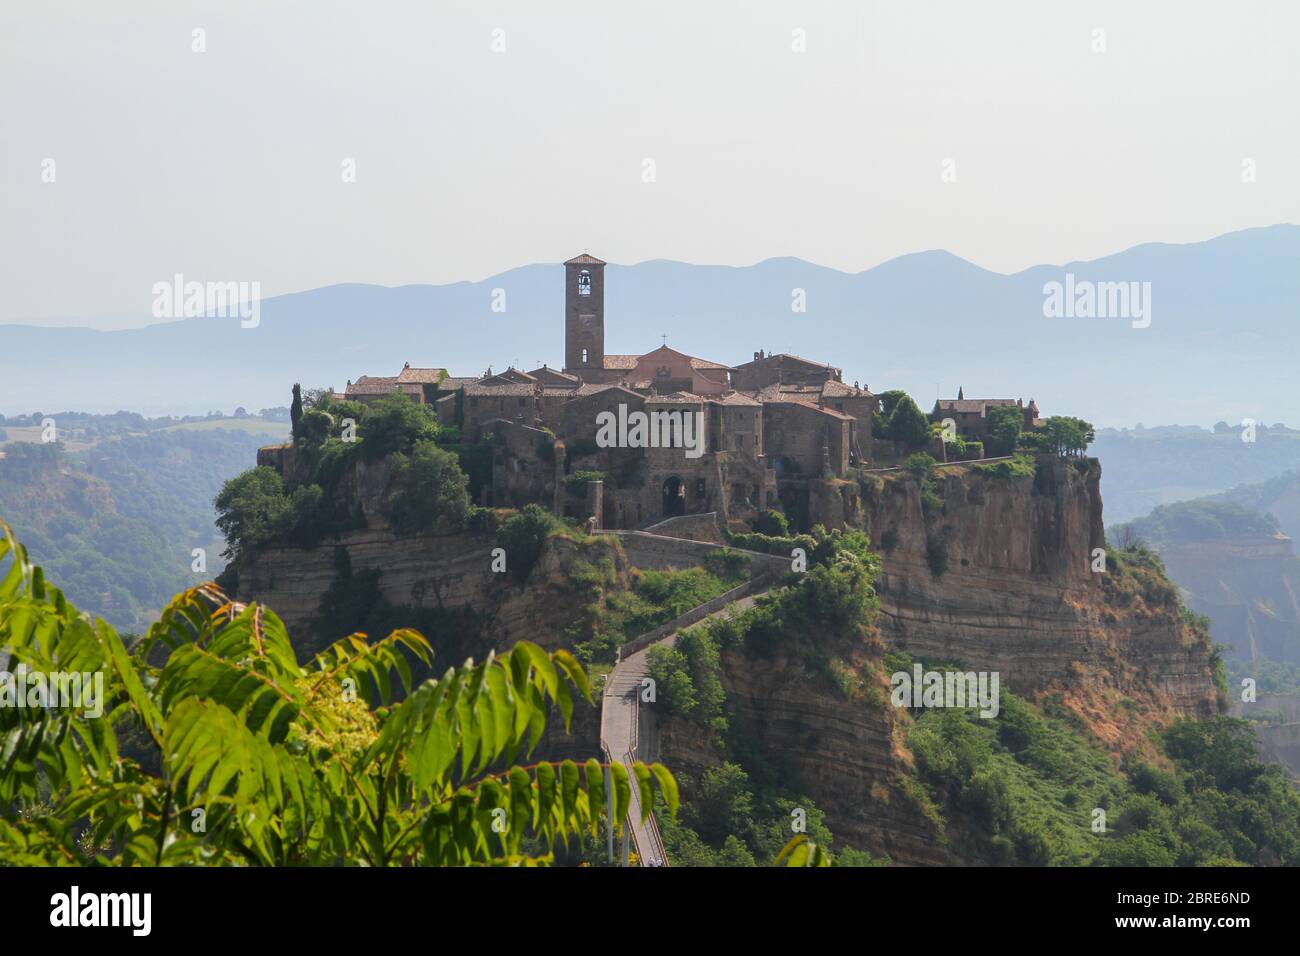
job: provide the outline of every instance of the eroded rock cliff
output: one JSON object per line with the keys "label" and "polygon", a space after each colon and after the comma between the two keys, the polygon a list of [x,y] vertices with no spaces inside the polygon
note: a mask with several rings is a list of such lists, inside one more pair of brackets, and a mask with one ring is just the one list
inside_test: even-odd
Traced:
{"label": "eroded rock cliff", "polygon": [[943,469],[937,478],[943,509],[927,514],[917,482],[897,477],[887,480],[868,498],[871,537],[884,556],[884,571],[878,583],[881,604],[880,627],[885,646],[905,650],[919,661],[957,662],[972,670],[998,671],[1006,689],[1023,694],[1062,692],[1101,738],[1125,747],[1124,721],[1109,708],[1126,696],[1154,717],[1209,716],[1216,708],[1208,639],[1185,624],[1176,600],[1124,602],[1115,598],[1104,576],[1117,570],[1104,564],[1100,467],[1096,462],[1057,462],[1039,466],[1035,477],[1003,478],[973,468]]}

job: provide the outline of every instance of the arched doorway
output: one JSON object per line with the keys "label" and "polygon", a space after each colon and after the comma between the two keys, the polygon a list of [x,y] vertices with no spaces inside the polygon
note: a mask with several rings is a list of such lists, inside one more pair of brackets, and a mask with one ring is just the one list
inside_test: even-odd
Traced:
{"label": "arched doorway", "polygon": [[683,481],[678,476],[671,476],[663,483],[663,492],[662,515],[666,518],[680,516],[686,513],[685,487]]}

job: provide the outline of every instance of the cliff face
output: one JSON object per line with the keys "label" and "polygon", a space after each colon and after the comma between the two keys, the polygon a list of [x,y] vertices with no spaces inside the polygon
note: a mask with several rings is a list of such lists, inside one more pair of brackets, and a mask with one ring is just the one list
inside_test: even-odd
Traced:
{"label": "cliff face", "polygon": [[1172,579],[1188,592],[1190,608],[1211,618],[1216,639],[1233,646],[1238,658],[1300,663],[1300,560],[1293,552],[1292,540],[1285,535],[1261,535],[1245,538],[1156,545]]}
{"label": "cliff face", "polygon": [[[862,680],[864,687],[848,695],[808,663],[809,658],[792,645],[770,659],[757,660],[735,651],[723,654],[721,677],[726,693],[733,740],[743,740],[746,753],[737,754],[753,772],[757,762],[776,774],[787,792],[805,796],[826,813],[827,823],[838,840],[878,856],[886,854],[895,862],[916,865],[951,862],[940,832],[907,791],[912,758],[901,742],[903,730],[898,713],[888,705],[888,690],[872,660],[873,646],[859,642],[838,641],[833,649]],[[695,785],[705,771],[727,759],[720,740],[683,718],[657,718],[652,722],[650,755],[674,769],[687,800],[694,796]],[[873,647],[878,663],[879,645]]]}
{"label": "cliff face", "polygon": [[[1058,691],[1102,739],[1122,747],[1128,736],[1120,717],[1108,707],[1127,696],[1148,710],[1151,717],[1209,716],[1216,706],[1210,668],[1211,646],[1184,624],[1176,607],[1153,605],[1115,606],[1102,582],[1103,572],[1093,572],[1094,550],[1104,546],[1099,466],[1094,462],[1083,471],[1073,463],[1056,462],[1031,477],[1003,479],[971,470],[939,478],[943,509],[926,519],[917,482],[900,479],[887,480],[869,502],[871,536],[884,555],[884,571],[878,586],[882,606],[880,625],[885,646],[909,651],[917,661],[957,662],[972,670],[999,671],[1002,686],[1021,695]],[[941,549],[947,570],[937,576],[932,568]]]}
{"label": "cliff face", "polygon": [[271,548],[243,556],[238,565],[238,598],[263,602],[281,615],[299,647],[310,642],[314,651],[322,641],[306,639],[321,629],[331,633],[330,622],[320,620],[321,599],[339,576],[340,549],[345,554],[353,576],[376,570],[378,595],[395,607],[423,610],[467,611],[474,624],[473,633],[464,634],[463,653],[480,655],[490,647],[506,648],[520,640],[530,640],[548,649],[569,646],[566,631],[582,623],[591,595],[573,584],[577,565],[609,559],[614,565],[614,587],[627,587],[627,562],[615,540],[599,538],[588,544],[554,537],[523,585],[510,574],[492,571],[492,541],[463,534],[444,536],[422,535],[397,536],[385,525],[352,531],[314,549]]}
{"label": "cliff face", "polygon": [[[821,807],[837,839],[904,864],[978,863],[980,849],[958,826],[944,837],[920,799],[905,736],[911,718],[890,705],[883,653],[900,649],[928,667],[959,663],[963,670],[998,671],[1003,689],[1032,699],[1055,695],[1116,753],[1148,747],[1148,730],[1181,716],[1208,717],[1217,709],[1208,641],[1185,625],[1176,607],[1137,598],[1124,606],[1093,570],[1093,549],[1103,546],[1098,466],[1061,463],[1031,477],[1006,479],[967,469],[943,469],[935,479],[944,506],[927,517],[919,484],[900,475],[863,488],[873,543],[883,555],[878,626],[865,640],[792,634],[772,658],[754,658],[737,651],[724,653],[721,674],[734,727],[746,748]],[[681,718],[659,719],[652,738],[659,758],[685,776],[688,799],[692,780],[724,758],[722,742]],[[859,688],[850,694],[813,664],[815,650],[843,661]]]}
{"label": "cliff face", "polygon": [[[1210,716],[1216,709],[1208,640],[1185,625],[1168,592],[1117,600],[1124,592],[1093,569],[1093,550],[1103,545],[1099,466],[1061,462],[1041,467],[1034,477],[1001,478],[967,467],[939,469],[932,497],[901,472],[827,491],[826,506],[867,525],[884,565],[877,587],[881,608],[875,627],[863,636],[792,635],[768,658],[754,658],[739,650],[723,653],[720,672],[735,740],[743,740],[746,765],[760,763],[826,812],[829,827],[845,843],[907,864],[975,861],[961,832],[950,833],[948,843],[919,790],[905,738],[910,716],[891,707],[884,654],[901,649],[927,667],[959,663],[963,670],[997,671],[1007,691],[1033,698],[1054,695],[1116,753],[1147,746],[1148,730],[1180,716]],[[614,561],[616,587],[627,587],[629,558],[615,541],[594,545],[555,539],[524,586],[491,571],[491,542],[465,537],[396,537],[384,528],[371,528],[342,537],[353,570],[380,569],[379,590],[394,606],[473,608],[478,625],[469,654],[527,638],[548,647],[567,646],[592,597],[573,581],[579,562]],[[239,595],[267,602],[304,634],[337,572],[333,546],[311,550],[277,549],[249,556],[239,566]],[[727,757],[721,740],[687,720],[651,717],[645,727],[646,758],[661,760],[678,774],[689,800],[692,780]],[[595,714],[580,706],[572,736],[550,731],[539,755],[587,757],[598,752]],[[686,544],[675,550],[666,543],[653,553],[667,565],[691,566],[698,559]],[[827,675],[827,656],[852,677],[852,689]]]}

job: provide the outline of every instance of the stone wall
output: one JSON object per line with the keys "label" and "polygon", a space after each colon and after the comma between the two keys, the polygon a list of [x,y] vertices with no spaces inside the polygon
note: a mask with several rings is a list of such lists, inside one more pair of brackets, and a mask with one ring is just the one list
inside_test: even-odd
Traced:
{"label": "stone wall", "polygon": [[790,558],[728,548],[721,545],[670,537],[638,531],[608,531],[602,533],[617,536],[629,564],[634,567],[649,570],[702,566],[708,555],[725,550],[731,550],[749,556],[751,579],[773,580],[790,570]]}
{"label": "stone wall", "polygon": [[665,520],[644,529],[647,533],[663,535],[668,537],[720,544],[725,543],[716,511],[703,514],[679,516]]}

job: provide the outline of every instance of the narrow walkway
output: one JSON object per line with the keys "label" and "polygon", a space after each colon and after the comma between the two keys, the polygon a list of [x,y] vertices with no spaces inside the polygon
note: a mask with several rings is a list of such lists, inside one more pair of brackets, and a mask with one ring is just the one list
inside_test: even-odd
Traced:
{"label": "narrow walkway", "polygon": [[[770,589],[771,585],[763,585],[761,590],[742,597],[709,615],[679,628],[672,629],[662,638],[622,659],[608,675],[603,696],[601,720],[601,745],[612,761],[616,760],[630,767],[634,761],[647,759],[640,752],[640,712],[642,681],[649,673],[648,653],[651,648],[661,646],[672,647],[680,630],[698,626],[721,616],[730,616],[754,605],[756,599]],[[634,781],[627,822],[632,839],[632,849],[636,852],[639,866],[668,866],[661,838],[653,814],[642,824],[639,790]]]}

